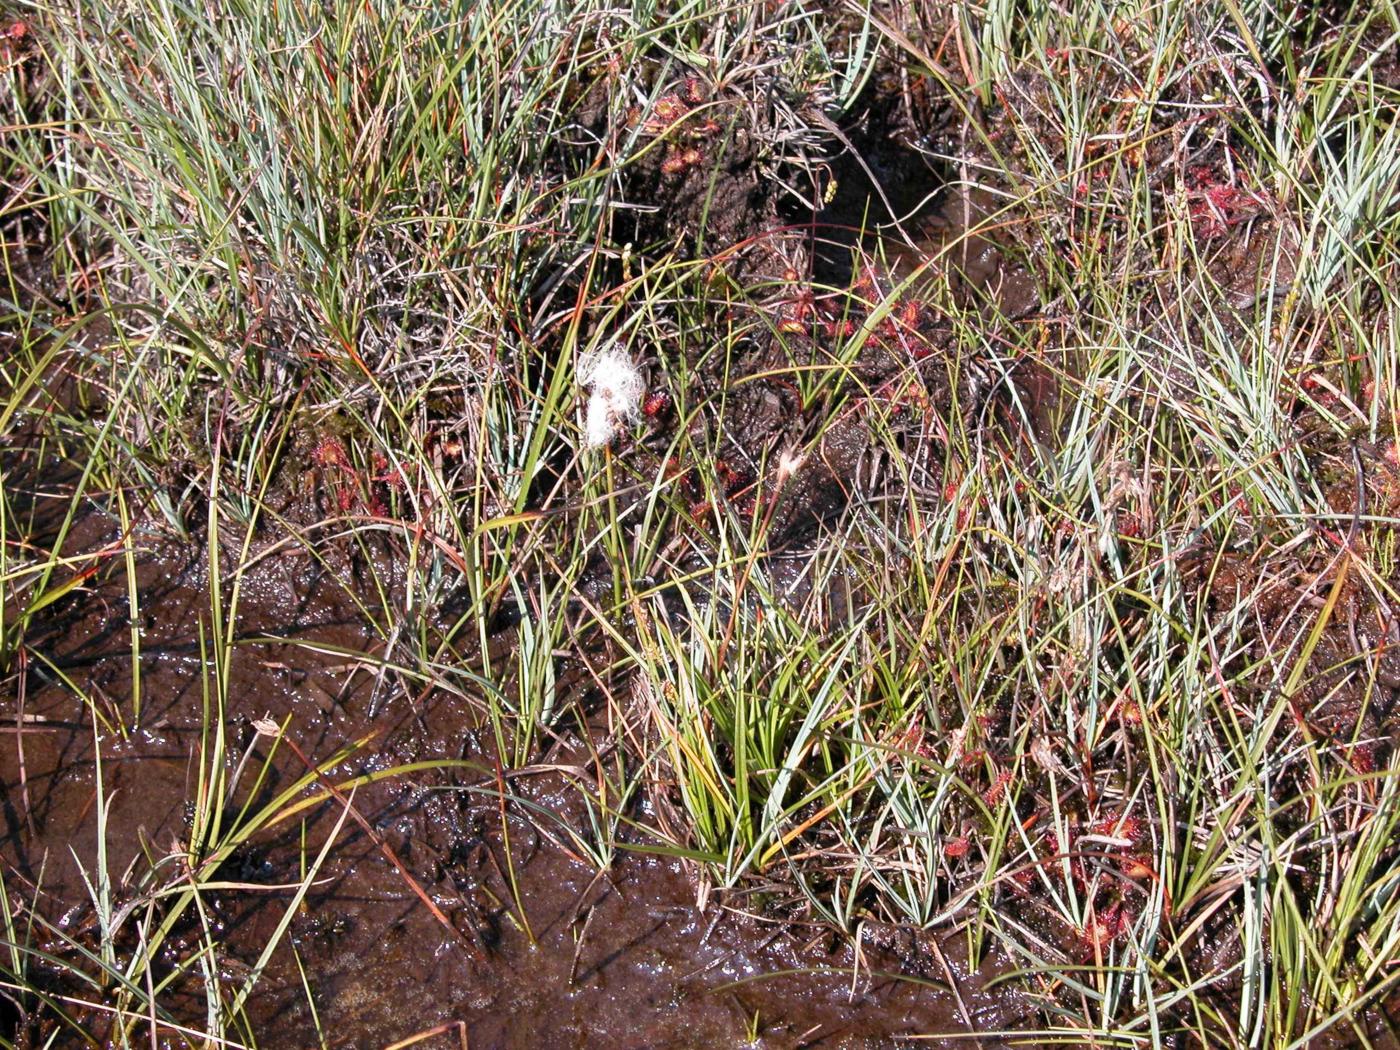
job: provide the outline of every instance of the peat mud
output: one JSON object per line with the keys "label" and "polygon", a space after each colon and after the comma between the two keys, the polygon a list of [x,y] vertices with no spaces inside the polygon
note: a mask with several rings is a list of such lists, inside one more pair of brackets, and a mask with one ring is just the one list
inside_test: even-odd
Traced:
{"label": "peat mud", "polygon": [[[966,927],[923,933],[867,921],[853,945],[792,904],[791,884],[713,891],[684,863],[646,852],[657,799],[617,798],[611,783],[628,728],[608,725],[589,642],[571,639],[555,698],[579,704],[512,763],[501,760],[510,729],[484,722],[480,693],[446,687],[396,659],[403,635],[446,636],[435,614],[408,613],[401,582],[408,554],[389,545],[268,546],[232,560],[239,537],[181,543],[94,510],[79,520],[63,547],[86,577],[28,628],[0,756],[5,890],[13,926],[25,930],[27,994],[5,1007],[23,1045],[46,1045],[61,1012],[101,1046],[128,1035],[173,1048],[204,1020],[210,995],[242,1002],[249,1034],[276,1046],[784,1046],[1003,1045],[1001,1033],[1037,1023],[1063,984],[1034,1005],[995,978],[1011,965],[991,950],[971,964]],[[1013,197],[1025,155],[978,151],[954,130],[928,79],[882,80],[839,123],[765,81],[722,83],[656,66],[641,71],[650,107],[617,112],[615,84],[580,103],[587,158],[628,134],[643,145],[623,171],[596,270],[618,292],[597,310],[574,265],[532,288],[530,332],[543,359],[561,348],[547,320],[566,315],[600,338],[640,264],[685,268],[684,322],[664,317],[638,357],[691,403],[648,402],[644,420],[612,450],[618,492],[645,492],[660,477],[680,492],[678,577],[700,576],[717,549],[707,525],[727,512],[762,526],[763,562],[780,598],[847,617],[867,599],[845,581],[815,583],[805,568],[852,513],[956,496],[968,434],[1026,464],[1063,438],[1062,387],[1078,381],[1075,356],[1003,356],[1013,326],[1047,333],[1081,304],[1042,301],[1028,257],[1087,267],[1124,222],[1107,179],[1055,187],[1059,229],[1000,217],[993,195],[952,182],[955,153]],[[1400,511],[1395,447],[1323,442],[1314,408],[1294,407],[1340,521],[1315,523],[1322,552],[1302,561],[1241,519],[1240,534],[1179,560],[1184,580],[1211,612],[1227,613],[1251,595],[1254,635],[1221,670],[1255,667],[1268,688],[1273,639],[1316,633],[1294,695],[1297,723],[1334,739],[1363,779],[1386,761],[1400,675],[1397,619],[1343,553],[1372,539],[1368,520]],[[1148,379],[1185,398],[1201,316],[1180,286],[1211,286],[1224,331],[1238,335],[1292,288],[1299,237],[1283,204],[1233,173],[1228,136],[1186,129],[1183,137],[1144,136],[1152,192],[1182,201],[1197,242],[1167,258],[1133,258],[1142,295],[1137,337]],[[1058,956],[1088,965],[1121,940],[1143,908],[1160,827],[1128,814],[1097,816],[1097,774],[1121,761],[1111,753],[1065,755],[1037,738],[1015,817],[1037,839],[1031,862],[1009,873],[999,905]],[[988,806],[1001,805],[1020,752],[1009,702],[991,701],[969,739],[942,740],[918,718],[896,744],[914,769],[942,746]],[[392,481],[355,490],[345,448],[332,439],[303,449],[319,473],[318,506],[280,508],[301,526],[351,511],[382,518]],[[1096,916],[1074,930],[1029,899],[1036,868],[1064,874]],[[581,505],[562,451],[526,504],[545,524]],[[1127,475],[1107,499],[1124,542],[1150,530],[1151,503]],[[1190,972],[1229,973],[1231,924],[1201,921]],[[512,649],[512,608],[500,598],[485,653],[442,647],[435,658],[476,666]],[[1018,127],[1034,128],[1045,77],[1022,76],[999,95]],[[1053,770],[1072,784],[1061,833],[1048,834],[1036,792]],[[129,970],[164,988],[153,1021],[115,972]],[[967,808],[966,833],[942,845],[951,860],[967,856],[986,809]],[[1143,711],[1114,702],[1122,740],[1138,746]],[[583,575],[582,598],[607,589],[616,567],[602,562]],[[1125,89],[1120,114],[1125,135],[1146,119]],[[725,354],[685,333],[726,331]],[[77,388],[59,401],[74,413],[96,397]],[[809,857],[828,846],[814,814]],[[1221,1015],[1236,988],[1220,980]]]}
{"label": "peat mud", "polygon": [[[240,558],[238,529],[191,543],[148,521],[123,529],[107,509],[89,509],[65,531],[67,476],[15,441],[10,475],[32,479],[36,546],[58,534],[83,583],[29,622],[0,755],[5,889],[13,923],[26,932],[25,982],[35,990],[6,1006],[21,1045],[52,1045],[61,1015],[70,1045],[113,1045],[127,1038],[175,1048],[204,1024],[211,996],[242,1003],[247,1029],[226,1034],[278,1046],[607,1047],[883,1047],[917,1035],[923,1045],[967,1046],[969,1034],[1016,1030],[1032,1013],[1018,995],[987,984],[1010,963],[984,947],[974,968],[964,925],[927,933],[866,921],[852,943],[821,922],[765,905],[762,881],[724,893],[695,880],[695,866],[646,852],[649,801],[597,802],[617,745],[589,705],[509,772],[480,697],[396,669],[401,632],[439,633],[432,615],[404,623],[403,550],[325,542],[310,551],[272,535]],[[931,463],[941,455],[921,435],[929,418],[979,412],[994,378],[961,370],[954,337],[927,307],[895,289],[919,285],[920,251],[936,251],[959,221],[939,208],[940,175],[910,143],[927,132],[879,88],[854,122],[777,143],[794,158],[832,148],[803,208],[793,206],[768,128],[751,123],[752,108],[694,77],[676,77],[639,130],[656,145],[629,175],[625,192],[650,206],[618,213],[612,240],[709,260],[715,288],[760,285],[771,292],[743,318],[756,331],[729,365],[694,355],[695,396],[723,407],[700,421],[723,442],[710,461],[674,464],[699,522],[718,504],[766,508],[771,563],[792,601],[835,600],[803,571],[832,521],[886,484],[886,464],[871,430],[894,423]],[[300,530],[337,513],[383,514],[387,493],[354,488],[346,451],[332,438],[300,449],[316,484],[306,501],[285,481],[278,512]],[[869,330],[861,351],[840,365],[865,393],[835,408],[784,378],[795,365],[826,364],[860,326]],[[679,406],[659,407],[636,446],[637,478],[661,471]],[[1003,265],[978,241],[968,295],[1002,283]],[[155,1015],[144,1017],[119,973],[162,987]],[[775,483],[771,468],[783,451],[803,447],[807,469]],[[597,678],[581,644],[566,675]],[[540,311],[572,288],[556,282],[536,291]],[[509,653],[509,606],[489,625]],[[454,662],[493,657],[447,650]],[[970,1045],[1002,1046],[994,1034]]]}
{"label": "peat mud", "polygon": [[[842,127],[824,119],[804,148],[813,161],[796,171],[777,166],[762,148],[777,131],[691,77],[675,80],[656,105],[668,120],[640,125],[658,151],[631,176],[625,196],[661,204],[631,216],[622,237],[703,265],[708,297],[691,304],[716,330],[742,333],[721,353],[678,337],[641,348],[637,359],[661,394],[648,401],[642,427],[614,443],[618,468],[637,480],[664,477],[684,499],[700,563],[715,553],[705,540],[717,512],[760,523],[767,553],[761,560],[790,602],[814,598],[801,567],[855,508],[875,505],[897,493],[942,491],[957,439],[995,416],[1015,430],[1026,419],[1035,433],[1047,432],[1056,400],[1054,377],[1034,362],[997,359],[970,349],[943,306],[978,304],[990,327],[1020,323],[1039,306],[1038,289],[995,229],[989,198],[953,185],[926,144],[947,130],[928,116],[927,86],[913,103],[878,81]],[[730,111],[723,165],[688,167],[666,161],[698,151],[691,143],[712,133]],[[849,609],[854,599],[843,592],[817,595]],[[681,386],[688,404],[665,392]],[[906,474],[890,470],[895,457]]]}
{"label": "peat mud", "polygon": [[[123,967],[149,950],[151,980],[171,982],[151,1035],[147,1019],[121,1018],[142,1045],[182,1046],[180,1026],[199,1027],[212,984],[226,1000],[238,995],[283,922],[289,923],[245,1004],[250,1033],[275,1046],[383,1047],[422,1034],[419,1046],[536,1047],[888,1046],[899,1037],[1005,1030],[1018,1023],[1017,1000],[982,987],[995,965],[969,976],[963,936],[932,937],[871,926],[856,949],[819,926],[765,921],[747,914],[744,900],[713,892],[699,909],[697,885],[681,862],[624,851],[597,858],[587,784],[599,771],[595,741],[565,733],[532,765],[503,774],[478,705],[443,690],[408,688],[382,673],[384,645],[355,600],[370,584],[350,563],[334,568],[286,554],[261,559],[243,574],[226,682],[216,681],[208,565],[198,548],[151,541],[136,563],[134,624],[124,571],[101,572],[84,595],[63,601],[31,635],[22,712],[3,726],[4,879],[13,921],[30,932],[29,980],[52,998],[22,997],[9,1014],[23,1045],[46,1045],[57,1009],[76,1019],[100,1046],[116,1040],[121,986],[110,978],[85,986],[72,971],[98,972],[93,953],[106,923]],[[77,557],[109,549],[120,530],[96,512],[72,531],[69,548]],[[206,886],[197,903],[178,904],[192,866]],[[228,804],[219,818],[209,818],[209,784]],[[140,725],[121,728],[139,687]],[[392,590],[393,568],[385,557],[373,569]],[[211,734],[221,723],[228,742],[220,753]],[[73,689],[99,700],[88,708]]]}

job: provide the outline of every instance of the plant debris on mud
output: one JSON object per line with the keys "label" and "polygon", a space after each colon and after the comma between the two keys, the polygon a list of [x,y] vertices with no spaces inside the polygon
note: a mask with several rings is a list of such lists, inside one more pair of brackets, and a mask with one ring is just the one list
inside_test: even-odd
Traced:
{"label": "plant debris on mud", "polygon": [[1400,11],[1391,4],[753,4],[626,9],[538,0],[493,4],[283,3],[234,9],[44,2],[0,11],[4,284],[0,288],[0,673],[9,703],[0,738],[0,1046],[1013,1046],[1390,1046],[1400,975],[1400,594],[1396,590],[1400,503]]}

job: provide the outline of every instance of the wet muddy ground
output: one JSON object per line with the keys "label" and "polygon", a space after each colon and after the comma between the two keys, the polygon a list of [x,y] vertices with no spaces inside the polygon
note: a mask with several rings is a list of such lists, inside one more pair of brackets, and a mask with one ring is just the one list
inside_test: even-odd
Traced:
{"label": "wet muddy ground", "polygon": [[[616,852],[599,858],[589,792],[607,735],[563,731],[526,767],[504,773],[477,701],[382,672],[387,642],[359,604],[401,574],[402,554],[386,547],[326,561],[276,547],[255,553],[240,583],[237,634],[221,719],[230,735],[228,803],[253,810],[342,750],[322,782],[367,781],[330,799],[315,785],[299,793],[309,803],[254,835],[218,868],[211,891],[171,929],[155,973],[172,981],[156,1045],[174,1047],[204,1019],[208,979],[235,996],[292,908],[287,928],[246,1005],[249,1024],[265,1045],[355,1047],[845,1047],[1013,1045],[1015,1029],[1037,1025],[1039,1011],[996,979],[1010,964],[993,952],[971,967],[966,929],[919,933],[869,922],[855,947],[820,922],[764,915],[762,885],[726,894],[702,885],[693,866],[642,849],[655,841],[622,829]],[[89,585],[49,610],[27,640],[35,657],[21,676],[0,752],[7,890],[18,913],[52,925],[37,945],[71,964],[97,945],[102,912],[90,880],[105,849],[124,952],[141,952],[133,916],[162,907],[157,891],[175,886],[192,829],[206,709],[216,703],[207,544],[175,541],[155,530],[126,537],[104,510],[81,517],[63,549],[97,570]],[[918,220],[918,239],[837,237],[816,252],[855,283],[861,302],[914,294],[921,273],[952,239],[964,294],[983,297],[1001,323],[1014,322],[1039,308],[1024,270],[992,241],[960,234],[987,216],[985,200],[952,195]],[[999,394],[952,387],[935,352],[948,336],[918,316],[901,332],[895,325],[857,362],[877,388],[913,373],[924,399],[1021,402],[1004,433],[1024,448],[1057,440],[1059,380],[1043,363],[1018,371]],[[777,506],[771,574],[795,605],[811,599],[802,569],[826,522],[853,501],[871,442],[864,418],[853,412],[826,429],[814,469]],[[808,424],[779,384],[753,383],[731,407],[735,447],[780,446]],[[40,964],[31,976],[89,1032],[97,1046],[114,1039],[109,999]],[[1324,634],[1318,658],[1330,668],[1345,664],[1352,634],[1394,630],[1350,591],[1345,622]],[[1360,706],[1336,673],[1308,685],[1339,733],[1353,730]],[[1260,571],[1239,558],[1214,568],[1205,598],[1226,601],[1242,574]],[[7,1019],[31,1046],[44,1045],[52,1021],[41,1012]],[[1261,612],[1280,630],[1296,608],[1296,587]],[[330,838],[335,839],[300,905],[295,887]],[[134,625],[121,541],[136,547]],[[189,964],[210,941],[219,947],[212,977]],[[1400,648],[1385,652],[1376,676],[1393,689]],[[1384,704],[1363,709],[1371,736],[1390,715]],[[117,730],[139,692],[142,716],[129,734]],[[1374,478],[1386,483],[1383,456],[1366,452]],[[509,651],[509,609],[492,625]],[[1044,928],[1046,938],[1070,944],[1071,930]],[[847,607],[859,596],[825,594],[821,601]],[[220,600],[231,598],[227,555]],[[913,369],[895,359],[894,347],[913,355]],[[761,348],[750,367],[767,367]]]}
{"label": "wet muddy ground", "polygon": [[[34,938],[40,949],[78,969],[110,920],[126,962],[179,885],[197,827],[209,726],[222,725],[229,738],[221,769],[228,822],[249,818],[301,777],[312,781],[219,865],[197,906],[184,909],[159,950],[154,979],[170,981],[153,1041],[173,1048],[203,1021],[211,981],[230,999],[251,979],[265,945],[288,923],[245,1007],[261,1045],[296,1047],[884,1047],[913,1036],[924,1046],[1004,1045],[997,1035],[1027,1024],[1030,1008],[991,981],[1008,963],[985,951],[973,975],[963,927],[920,933],[868,921],[854,945],[819,921],[764,916],[762,884],[727,893],[698,882],[696,866],[650,852],[654,841],[619,824],[616,851],[599,857],[588,785],[602,769],[588,719],[545,745],[532,765],[504,773],[478,700],[382,671],[389,643],[360,605],[399,581],[404,553],[387,547],[313,558],[300,547],[255,550],[242,576],[227,683],[216,683],[208,543],[175,541],[147,522],[125,536],[107,509],[89,508],[62,545],[93,576],[33,624],[0,752],[6,885],[18,917],[51,927]],[[841,188],[819,214],[795,223],[743,159],[754,146],[741,132],[719,187],[662,160],[630,191],[674,202],[664,214],[692,237],[704,207],[712,241],[735,244],[761,225],[784,229],[735,259],[734,276],[775,282],[776,310],[798,316],[802,292],[785,268],[799,260],[806,281],[857,282],[866,314],[976,214],[963,200],[936,210],[937,174],[890,136],[853,129],[863,156],[840,164]],[[826,520],[843,512],[871,445],[865,419],[850,411],[827,430],[812,466],[776,507],[772,572],[795,605],[812,598],[802,568]],[[735,449],[727,486],[736,496],[759,485],[757,449],[778,447],[825,420],[780,382],[752,382],[737,393],[722,425]],[[100,1046],[117,1040],[113,990],[75,985],[70,970],[35,963],[29,977]],[[969,288],[1006,293],[1011,313],[1028,309],[1032,290],[979,238],[961,252]],[[904,369],[897,355],[933,343],[920,318],[907,317],[857,363],[873,386],[895,382]],[[66,480],[39,472],[35,485],[36,543],[62,518]],[[53,1017],[42,1008],[9,1017],[23,1045],[48,1045]],[[336,459],[315,448],[325,506],[304,508],[306,520],[337,510]],[[222,607],[232,600],[235,539],[226,539],[218,573]],[[884,247],[874,228],[895,218],[871,202],[895,206],[911,223]],[[758,373],[779,360],[759,343],[744,368]],[[512,619],[507,607],[491,626],[508,652]],[[815,313],[785,334],[799,341],[817,336]],[[925,369],[944,401],[953,394],[932,358]],[[299,905],[296,886],[309,869],[316,874]],[[92,884],[103,857],[114,884]],[[365,781],[327,798],[325,784]],[[129,580],[122,545],[138,550]],[[645,801],[626,818],[648,823]],[[55,387],[65,404],[81,392]]]}
{"label": "wet muddy ground", "polygon": [[[219,866],[211,888],[170,930],[154,973],[173,982],[154,1042],[180,1047],[179,1027],[201,1025],[211,981],[229,998],[250,981],[264,947],[288,924],[246,1004],[249,1023],[264,1045],[298,1047],[846,1047],[1012,1045],[1014,1031],[1045,1022],[1036,1007],[995,979],[1011,965],[992,951],[971,964],[965,928],[917,933],[869,921],[854,946],[815,919],[767,914],[761,880],[721,893],[618,817],[649,823],[645,800],[625,814],[600,814],[590,788],[605,771],[597,752],[616,745],[587,704],[521,768],[505,772],[479,700],[383,670],[390,644],[360,605],[397,584],[405,556],[387,546],[319,560],[298,547],[257,551],[243,577],[228,682],[215,684],[208,546],[141,530],[125,537],[106,508],[87,510],[63,550],[98,569],[87,585],[47,610],[25,641],[32,656],[15,680],[14,716],[0,727],[1,854],[12,913],[53,928],[34,938],[43,950],[75,967],[97,945],[108,891],[125,957],[143,950],[133,917],[166,908],[196,826],[205,727],[221,723],[231,738],[222,772],[230,821],[258,811],[303,776],[312,781]],[[737,361],[695,362],[698,397],[725,403],[720,456],[677,469],[710,472],[690,495],[719,491],[739,505],[765,497],[776,455],[820,431],[803,476],[772,501],[770,571],[787,601],[852,608],[859,594],[812,594],[803,566],[845,511],[889,492],[873,430],[891,430],[931,491],[943,490],[955,458],[932,422],[960,415],[1007,456],[1031,458],[1058,440],[1073,358],[973,359],[921,288],[934,267],[949,272],[948,293],[979,305],[989,333],[1035,323],[1051,333],[1064,303],[1043,303],[1024,256],[1067,246],[1018,242],[980,192],[947,192],[925,145],[952,134],[943,116],[891,109],[887,92],[828,144],[830,165],[809,191],[820,207],[798,208],[757,171],[762,137],[725,98],[685,77],[661,97],[671,116],[646,134],[668,141],[628,174],[627,194],[654,207],[609,233],[618,244],[672,238],[680,254],[712,255],[729,279],[765,289],[768,328]],[[1396,618],[1354,585],[1342,591],[1301,694],[1313,726],[1351,744],[1358,770],[1382,765],[1400,683],[1400,645],[1361,659],[1367,640],[1398,638]],[[1218,143],[1194,156],[1201,261],[1238,323],[1290,287],[1297,236],[1261,199],[1222,186],[1224,147]],[[1259,593],[1259,644],[1236,659],[1264,662],[1267,638],[1293,633],[1331,585],[1336,564],[1320,555],[1301,572],[1253,559],[1243,541],[1226,557],[1182,558],[1183,578],[1206,605],[1227,611],[1242,593]],[[1400,492],[1393,447],[1330,449],[1338,514],[1396,513]],[[871,332],[849,369],[869,396],[831,406],[800,398],[782,375],[820,361],[862,324]],[[70,971],[37,963],[32,978],[91,1035],[91,1046],[112,1043],[111,991],[73,984]],[[637,478],[661,477],[677,417],[663,409],[640,425],[633,452]],[[1195,321],[1163,279],[1160,304],[1144,295],[1145,337],[1169,349]],[[1220,973],[1232,968],[1230,930],[1204,930],[1195,962]],[[31,1046],[47,1045],[51,1016],[11,1012],[4,1020]],[[712,120],[727,131],[724,166],[692,161]],[[1124,503],[1119,517],[1126,536],[1152,508]],[[489,626],[510,651],[510,608]],[[1057,948],[1080,931],[1036,927]],[[89,884],[104,850],[112,887]],[[595,830],[597,821],[616,820],[618,849]],[[231,597],[226,540],[219,600]],[[219,946],[208,974],[197,963],[209,942]],[[128,580],[121,545],[141,550]],[[316,875],[299,905],[296,886],[311,867]],[[59,478],[43,479],[61,513]]]}
{"label": "wet muddy ground", "polygon": [[[693,872],[681,862],[623,850],[605,870],[575,848],[591,838],[576,777],[588,777],[588,750],[567,737],[530,767],[502,777],[475,707],[455,696],[381,688],[355,655],[378,648],[349,595],[356,580],[294,558],[269,558],[245,575],[225,715],[240,778],[228,788],[233,800],[270,798],[316,763],[365,741],[325,775],[336,782],[413,763],[451,761],[447,769],[408,771],[318,802],[252,837],[221,866],[202,902],[204,919],[182,919],[163,950],[162,976],[210,936],[220,944],[217,979],[229,995],[237,991],[293,901],[293,887],[333,830],[339,835],[247,1005],[255,1033],[274,1046],[386,1047],[417,1036],[423,1047],[716,1047],[879,1047],[916,1034],[928,1045],[969,1045],[927,1037],[1008,1030],[1023,1019],[1015,999],[983,988],[996,963],[970,977],[963,935],[918,936],[872,925],[857,953],[822,926],[761,921],[751,901],[711,891],[700,909]],[[125,574],[115,571],[57,613],[33,641],[46,666],[28,670],[22,720],[9,719],[0,756],[7,891],[54,926],[43,947],[70,962],[95,941],[99,914],[83,873],[96,871],[102,820],[114,908],[128,920],[154,906],[151,890],[173,884],[189,837],[205,702],[212,702],[197,625],[210,623],[208,573],[197,549],[153,543],[138,564],[141,728],[126,736],[98,724],[58,677],[118,708],[131,703],[132,670]],[[173,1025],[197,1026],[205,1011],[202,980],[193,974],[175,981],[183,1011],[163,1020],[159,1046],[182,1046]],[[119,537],[113,522],[96,512],[74,531],[73,552],[100,551]],[[114,1036],[100,1000],[95,1007],[68,1006],[101,1046]],[[10,1018],[34,1045],[48,1045],[43,1015]],[[273,736],[257,732],[268,718],[285,727],[286,740],[269,762]],[[63,983],[54,970],[52,993],[90,999],[93,991]],[[350,805],[368,827],[340,817]],[[96,796],[99,761],[106,805]],[[127,952],[141,946],[119,932]]]}

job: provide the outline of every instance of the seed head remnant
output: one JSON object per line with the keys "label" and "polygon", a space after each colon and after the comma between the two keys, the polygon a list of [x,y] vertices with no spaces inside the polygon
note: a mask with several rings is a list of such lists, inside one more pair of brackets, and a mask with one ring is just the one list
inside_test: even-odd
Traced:
{"label": "seed head remnant", "polygon": [[777,471],[779,484],[796,474],[805,463],[806,456],[793,449],[787,449],[782,452],[779,458]]}
{"label": "seed head remnant", "polygon": [[623,425],[637,417],[645,384],[635,364],[625,352],[612,344],[584,355],[578,366],[579,381],[590,393],[586,411],[585,435],[588,448],[595,449],[609,445]]}

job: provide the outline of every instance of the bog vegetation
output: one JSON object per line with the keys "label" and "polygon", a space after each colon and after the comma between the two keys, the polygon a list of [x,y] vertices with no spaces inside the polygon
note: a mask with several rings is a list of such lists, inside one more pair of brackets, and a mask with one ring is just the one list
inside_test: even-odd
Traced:
{"label": "bog vegetation", "polygon": [[[1025,1009],[1002,1039],[1104,1046],[1366,1046],[1383,1039],[1400,971],[1400,751],[1393,744],[1400,675],[1400,357],[1400,10],[1390,1],[723,3],[583,0],[413,4],[374,0],[37,2],[9,5],[1,32],[0,669],[19,731],[37,702],[107,742],[139,737],[152,723],[141,677],[138,563],[162,544],[199,551],[210,584],[183,855],[110,871],[105,850],[82,852],[95,933],[68,933],[16,860],[27,826],[23,754],[7,760],[1,963],[11,1046],[278,1043],[247,1011],[261,972],[336,842],[309,851],[265,954],[227,981],[219,932],[200,910],[234,852],[276,823],[373,778],[426,776],[411,766],[365,773],[332,740],[273,791],[252,789],[295,727],[260,723],[255,749],[224,730],[242,585],[256,566],[293,551],[346,576],[379,709],[450,693],[474,710],[502,771],[550,761],[560,740],[587,742],[573,786],[588,818],[564,823],[514,797],[505,775],[498,800],[603,870],[625,849],[685,857],[702,898],[859,937],[868,923],[955,932]],[[131,602],[128,681],[98,692],[52,654],[52,625],[103,588]],[[71,540],[96,515],[117,537],[94,548]],[[193,980],[200,1007],[166,999]]]}

